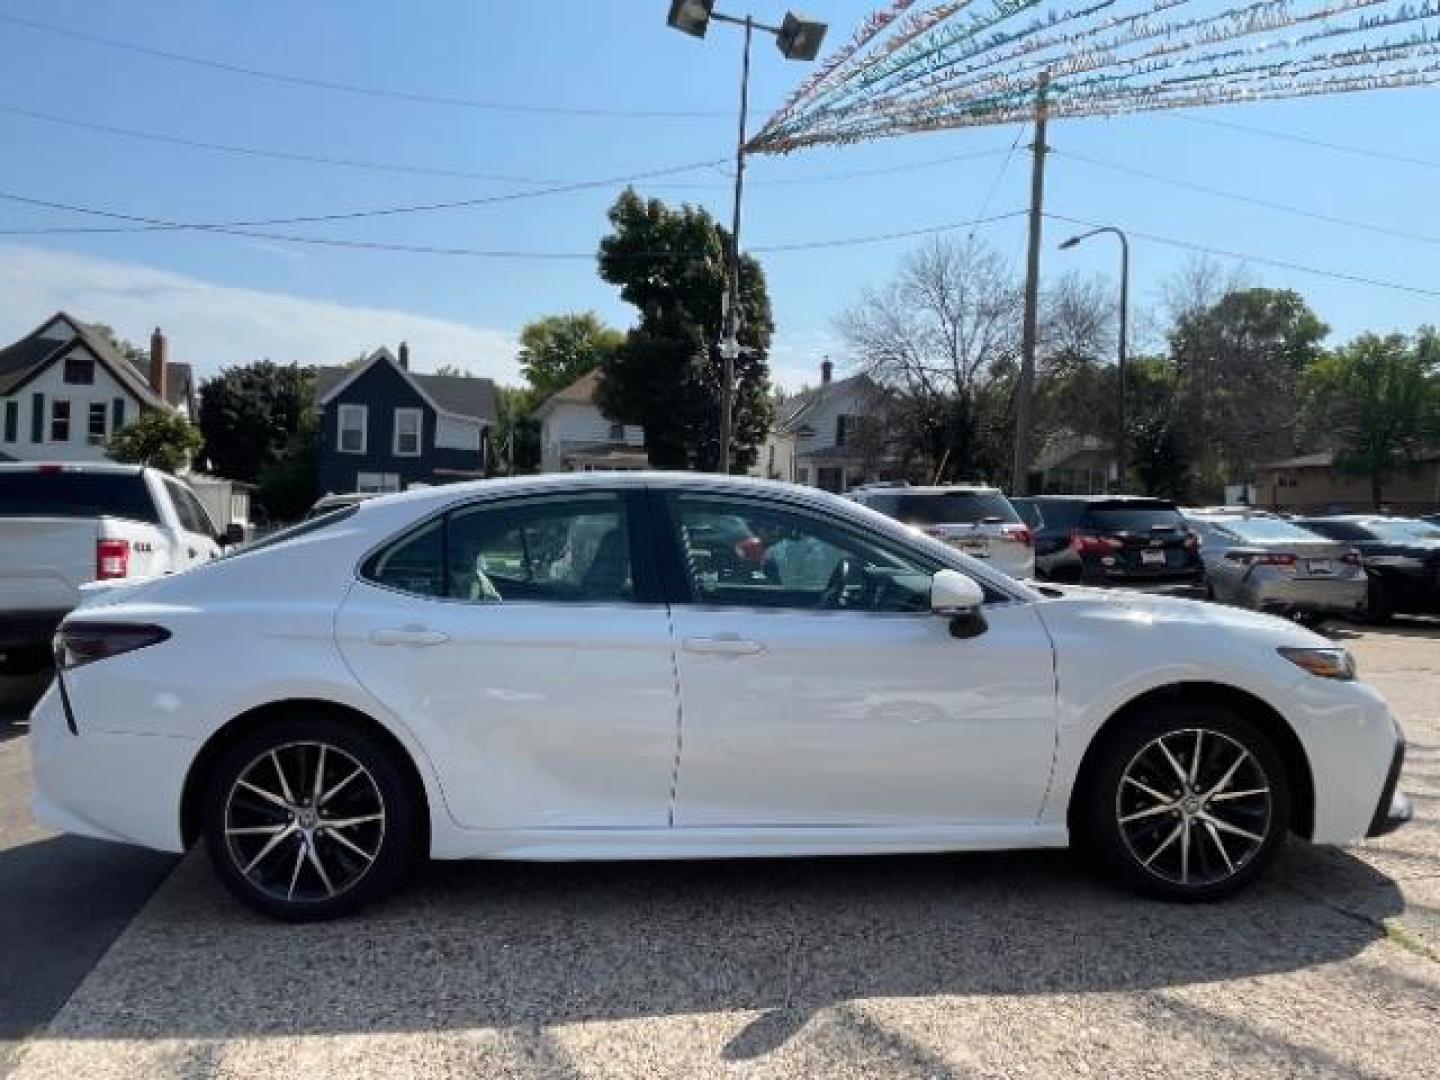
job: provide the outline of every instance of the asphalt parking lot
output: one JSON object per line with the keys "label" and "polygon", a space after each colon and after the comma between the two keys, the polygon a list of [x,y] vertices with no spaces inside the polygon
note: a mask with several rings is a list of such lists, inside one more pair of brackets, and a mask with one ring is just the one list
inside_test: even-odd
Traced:
{"label": "asphalt parking lot", "polygon": [[[361,917],[332,925],[293,927],[266,922],[235,905],[193,854],[170,874],[47,1026],[17,1053],[15,1080],[76,1077],[795,1076],[1271,1076],[1440,1077],[1440,623],[1414,622],[1378,630],[1336,630],[1405,721],[1411,744],[1404,781],[1418,819],[1400,833],[1344,851],[1293,844],[1273,874],[1236,902],[1202,907],[1141,902],[1096,881],[1064,853],[773,862],[579,865],[461,864],[433,866],[404,894]],[[85,883],[47,898],[62,926],[84,921]],[[32,932],[30,921],[0,923],[6,980],[18,979],[11,935]],[[0,893],[9,863],[27,844],[0,844]],[[139,865],[146,855],[117,848],[116,863]],[[27,779],[6,771],[6,799]]]}

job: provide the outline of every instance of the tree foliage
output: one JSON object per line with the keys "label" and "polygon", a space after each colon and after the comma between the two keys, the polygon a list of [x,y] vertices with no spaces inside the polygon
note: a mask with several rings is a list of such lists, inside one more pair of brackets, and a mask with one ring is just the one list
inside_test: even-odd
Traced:
{"label": "tree foliage", "polygon": [[277,463],[291,447],[291,437],[302,430],[313,407],[314,370],[296,365],[278,365],[269,360],[230,367],[200,386],[199,424],[204,437],[203,457],[208,460],[208,468],[219,476],[253,483],[258,481],[263,471]]}
{"label": "tree foliage", "polygon": [[1397,334],[1382,337],[1367,333],[1315,363],[1306,374],[1308,404],[1333,446],[1339,470],[1368,478],[1374,509],[1383,505],[1385,483],[1395,471],[1414,458],[1426,441],[1440,433],[1440,349],[1436,348],[1434,331],[1427,328],[1413,339]]}
{"label": "tree foliage", "polygon": [[[608,212],[612,231],[599,244],[600,277],[620,288],[620,296],[639,310],[638,324],[602,363],[601,408],[616,421],[644,426],[651,463],[659,467],[712,469],[718,464],[719,412],[722,364],[716,345],[722,331],[722,299],[725,294],[728,234],[704,209],[685,205],[676,210],[627,188]],[[757,447],[768,432],[771,416],[767,354],[774,328],[763,270],[754,258],[742,255],[740,267],[739,340],[744,352],[736,361],[731,468],[753,465]]]}
{"label": "tree foliage", "polygon": [[203,441],[200,432],[183,417],[167,408],[146,409],[135,422],[125,426],[111,436],[106,447],[107,454],[113,461],[146,465],[173,473],[187,466]]}
{"label": "tree foliage", "polygon": [[625,343],[625,334],[608,326],[592,311],[549,316],[529,322],[521,329],[518,359],[521,373],[532,392],[532,400],[537,404],[597,368]]}
{"label": "tree foliage", "polygon": [[495,470],[498,475],[519,475],[538,471],[541,456],[540,423],[532,417],[537,401],[534,391],[527,388],[499,387],[497,399],[497,425],[492,441],[495,459]]}

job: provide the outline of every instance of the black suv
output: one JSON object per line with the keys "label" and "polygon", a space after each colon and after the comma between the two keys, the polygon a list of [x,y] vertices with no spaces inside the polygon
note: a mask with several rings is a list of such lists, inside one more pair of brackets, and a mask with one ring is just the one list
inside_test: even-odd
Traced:
{"label": "black suv", "polygon": [[1038,496],[1011,498],[1011,502],[1033,532],[1037,578],[1094,585],[1197,587],[1203,583],[1204,571],[1198,536],[1190,530],[1174,503],[1160,499],[1117,496]]}

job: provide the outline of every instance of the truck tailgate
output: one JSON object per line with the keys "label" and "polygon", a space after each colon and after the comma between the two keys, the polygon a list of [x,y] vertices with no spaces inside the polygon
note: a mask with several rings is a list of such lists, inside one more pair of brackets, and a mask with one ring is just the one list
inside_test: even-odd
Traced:
{"label": "truck tailgate", "polygon": [[96,572],[96,544],[101,524],[93,519],[0,517],[0,612],[38,611],[70,609],[78,604],[80,585],[93,579]]}

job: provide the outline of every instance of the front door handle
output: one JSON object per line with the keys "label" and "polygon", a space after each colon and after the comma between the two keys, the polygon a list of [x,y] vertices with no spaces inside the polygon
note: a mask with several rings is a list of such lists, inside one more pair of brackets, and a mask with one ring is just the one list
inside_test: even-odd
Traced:
{"label": "front door handle", "polygon": [[690,637],[683,639],[682,644],[684,651],[692,653],[728,656],[747,656],[762,653],[765,649],[764,645],[757,641],[741,638],[736,635],[721,635],[712,637]]}
{"label": "front door handle", "polygon": [[398,628],[388,628],[373,630],[368,637],[373,644],[384,646],[433,646],[443,644],[449,641],[449,636],[443,632],[414,626]]}

